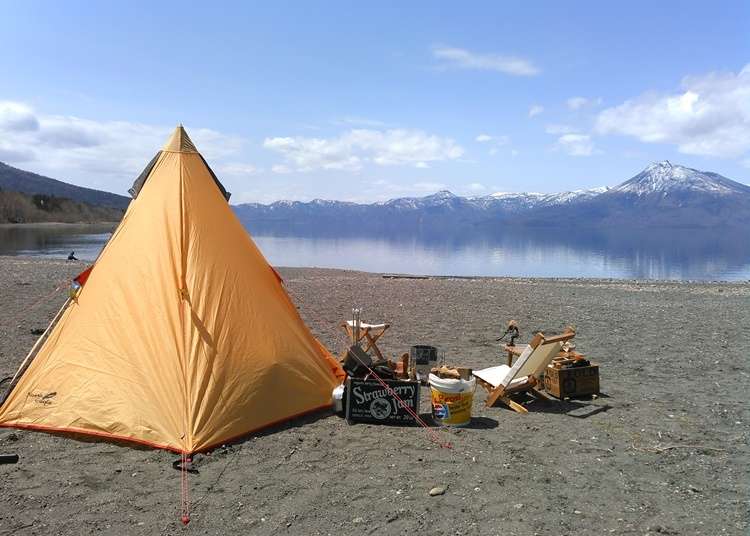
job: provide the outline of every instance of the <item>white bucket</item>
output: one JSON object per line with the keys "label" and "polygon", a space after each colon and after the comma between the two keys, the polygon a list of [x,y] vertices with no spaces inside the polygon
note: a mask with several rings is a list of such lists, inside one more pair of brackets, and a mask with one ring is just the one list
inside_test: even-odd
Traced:
{"label": "white bucket", "polygon": [[471,420],[471,413],[476,382],[474,377],[469,380],[442,378],[430,373],[429,378],[431,394],[433,418],[440,424],[452,426],[461,426],[469,424]]}

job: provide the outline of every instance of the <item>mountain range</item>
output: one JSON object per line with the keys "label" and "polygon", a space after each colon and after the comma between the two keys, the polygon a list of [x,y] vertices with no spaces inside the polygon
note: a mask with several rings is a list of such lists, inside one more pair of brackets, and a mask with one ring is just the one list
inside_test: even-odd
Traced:
{"label": "mountain range", "polygon": [[[556,193],[496,193],[486,196],[462,197],[445,190],[423,197],[406,197],[368,204],[317,199],[309,202],[279,201],[269,204],[247,203],[232,207],[249,230],[303,230],[307,232],[340,232],[352,228],[392,232],[409,229],[431,229],[435,231],[466,226],[491,230],[516,226],[555,227],[730,227],[750,229],[750,187],[717,174],[662,161],[650,165],[637,175],[616,186]],[[73,185],[0,163],[0,190],[55,196],[91,205],[125,209],[130,201],[130,197]]]}
{"label": "mountain range", "polygon": [[412,227],[467,225],[489,227],[507,226],[570,227],[602,226],[657,227],[709,227],[726,226],[750,228],[750,186],[726,178],[716,173],[706,172],[663,161],[652,164],[632,178],[616,186],[551,194],[533,193],[498,193],[477,197],[462,197],[445,190],[423,197],[407,197],[369,204],[322,200],[318,199],[309,202],[280,201],[266,205],[254,203],[236,205],[235,211],[246,226],[252,229],[286,226],[309,228],[344,228],[351,225],[384,230]]}

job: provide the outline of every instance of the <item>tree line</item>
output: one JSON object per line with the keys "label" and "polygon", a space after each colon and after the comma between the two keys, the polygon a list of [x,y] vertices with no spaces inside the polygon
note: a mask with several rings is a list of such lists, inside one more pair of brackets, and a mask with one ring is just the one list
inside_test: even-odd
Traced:
{"label": "tree line", "polygon": [[78,223],[112,222],[119,221],[123,215],[123,210],[77,202],[66,198],[42,194],[28,194],[0,189],[0,223],[28,223],[45,222]]}

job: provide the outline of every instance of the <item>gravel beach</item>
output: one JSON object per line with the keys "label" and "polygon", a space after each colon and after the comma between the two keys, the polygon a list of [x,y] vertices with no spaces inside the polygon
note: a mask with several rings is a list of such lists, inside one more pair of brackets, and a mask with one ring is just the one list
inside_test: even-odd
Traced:
{"label": "gravel beach", "polygon": [[[400,355],[416,343],[441,347],[449,364],[479,368],[505,362],[496,340],[508,318],[518,320],[525,343],[536,329],[557,333],[571,323],[577,328],[576,347],[601,366],[602,397],[588,400],[528,402],[529,413],[521,416],[503,407],[484,408],[484,392],[476,391],[472,424],[467,428],[436,429],[454,448],[439,448],[422,428],[351,425],[329,411],[305,417],[196,457],[197,474],[190,475],[192,522],[185,528],[180,522],[180,473],[171,467],[175,454],[122,444],[10,429],[0,429],[0,453],[18,453],[20,463],[0,466],[0,534],[303,534],[558,535],[602,534],[747,535],[750,519],[749,485],[750,283],[709,283],[483,278],[384,279],[381,275],[337,270],[280,268],[288,290],[311,329],[332,352],[339,354],[347,344],[339,323],[350,316],[352,306],[363,307],[363,320],[392,323],[380,346],[388,355]],[[0,377],[11,376],[64,300],[65,290],[54,293],[56,286],[85,268],[83,263],[18,257],[0,257]],[[428,390],[423,388],[421,412],[429,412]],[[429,496],[434,487],[445,487],[443,495]]]}

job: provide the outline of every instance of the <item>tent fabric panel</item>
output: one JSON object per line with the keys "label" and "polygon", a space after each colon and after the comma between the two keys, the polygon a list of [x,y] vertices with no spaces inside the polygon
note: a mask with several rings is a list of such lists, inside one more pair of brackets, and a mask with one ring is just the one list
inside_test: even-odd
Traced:
{"label": "tent fabric panel", "polygon": [[129,207],[129,215],[107,245],[78,297],[68,308],[0,410],[0,424],[34,425],[51,428],[85,430],[168,446],[183,451],[188,443],[185,411],[184,344],[179,287],[181,256],[181,210],[179,196],[174,195],[174,181],[180,181],[179,157],[164,152],[140,195]]}
{"label": "tent fabric panel", "polygon": [[183,158],[183,178],[187,195],[185,196],[186,270],[187,301],[190,321],[186,324],[190,374],[192,435],[196,441],[192,449],[199,450],[207,445],[315,408],[330,405],[332,390],[338,382],[329,360],[300,317],[274,272],[212,182],[209,170],[197,155],[185,154]]}

